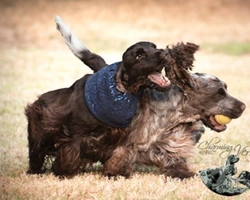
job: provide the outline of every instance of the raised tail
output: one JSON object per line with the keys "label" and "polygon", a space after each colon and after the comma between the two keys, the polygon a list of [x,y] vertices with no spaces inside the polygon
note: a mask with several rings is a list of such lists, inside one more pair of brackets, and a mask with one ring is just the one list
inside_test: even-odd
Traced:
{"label": "raised tail", "polygon": [[73,34],[70,29],[63,21],[59,16],[56,16],[55,19],[56,27],[63,37],[66,44],[76,57],[78,58],[85,64],[89,67],[95,72],[99,71],[102,68],[107,65],[104,59],[98,55],[94,53],[91,52],[84,44],[84,43]]}
{"label": "raised tail", "polygon": [[83,42],[78,39],[71,31],[70,29],[63,21],[60,17],[61,16],[57,16],[55,17],[56,27],[59,32],[60,32],[63,37],[66,44],[73,53],[74,55],[80,59],[81,59],[81,52],[84,51],[88,51],[87,47],[85,46]]}

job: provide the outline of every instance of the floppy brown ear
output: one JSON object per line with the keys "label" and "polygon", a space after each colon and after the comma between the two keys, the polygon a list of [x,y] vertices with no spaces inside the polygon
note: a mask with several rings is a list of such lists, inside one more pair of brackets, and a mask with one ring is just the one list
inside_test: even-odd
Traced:
{"label": "floppy brown ear", "polygon": [[171,82],[179,87],[184,91],[188,89],[191,89],[195,87],[195,83],[190,73],[193,67],[194,55],[194,53],[198,50],[199,46],[195,44],[191,43],[183,44],[185,43],[177,43],[179,44],[172,46],[174,47],[167,47],[168,55],[167,54],[168,58],[167,57],[168,62],[167,66],[165,69],[166,75],[170,80]]}

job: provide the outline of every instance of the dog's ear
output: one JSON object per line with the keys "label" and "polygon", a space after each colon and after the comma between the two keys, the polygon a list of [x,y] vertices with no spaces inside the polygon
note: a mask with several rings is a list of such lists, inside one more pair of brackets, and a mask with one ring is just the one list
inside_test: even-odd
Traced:
{"label": "dog's ear", "polygon": [[156,50],[157,47],[154,43],[146,41],[141,41],[143,42],[139,42],[134,45],[139,45],[143,47],[148,48],[148,47],[151,48],[155,48]]}
{"label": "dog's ear", "polygon": [[167,47],[166,51],[168,51],[167,59],[168,63],[166,67],[165,68],[166,75],[170,80],[171,82],[179,87],[185,92],[187,90],[196,88],[195,87],[195,83],[190,73],[193,67],[194,55],[194,53],[198,50],[199,46],[195,44],[191,43],[183,44],[185,43],[177,43],[179,44],[172,46],[174,47]]}

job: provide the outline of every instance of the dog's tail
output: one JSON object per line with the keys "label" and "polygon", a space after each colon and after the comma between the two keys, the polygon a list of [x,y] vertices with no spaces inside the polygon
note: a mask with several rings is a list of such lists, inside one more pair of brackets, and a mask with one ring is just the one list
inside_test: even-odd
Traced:
{"label": "dog's tail", "polygon": [[84,44],[84,43],[73,34],[70,29],[63,21],[59,16],[57,16],[55,17],[56,27],[59,32],[60,32],[63,37],[66,44],[76,57],[78,58],[88,66],[95,72],[96,72],[102,68],[107,65],[104,59],[98,55],[90,52],[90,51]]}
{"label": "dog's tail", "polygon": [[57,16],[55,17],[56,27],[59,32],[60,32],[63,37],[66,44],[73,53],[74,55],[80,59],[81,59],[81,52],[86,51],[88,51],[87,47],[85,46],[83,42],[78,39],[71,31],[69,27],[66,25],[60,17],[61,16]]}

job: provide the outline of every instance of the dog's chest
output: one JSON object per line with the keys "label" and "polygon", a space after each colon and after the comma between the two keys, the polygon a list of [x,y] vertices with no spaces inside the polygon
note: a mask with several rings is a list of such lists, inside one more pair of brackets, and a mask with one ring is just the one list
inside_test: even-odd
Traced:
{"label": "dog's chest", "polygon": [[118,63],[115,63],[106,67],[89,77],[86,83],[85,88],[85,99],[88,107],[93,115],[100,121],[107,125],[115,127],[124,127],[128,126],[136,112],[139,95],[133,95],[129,93],[123,93],[117,90],[115,80],[115,75],[117,68]]}

